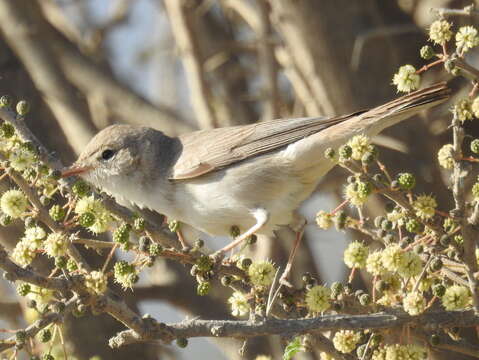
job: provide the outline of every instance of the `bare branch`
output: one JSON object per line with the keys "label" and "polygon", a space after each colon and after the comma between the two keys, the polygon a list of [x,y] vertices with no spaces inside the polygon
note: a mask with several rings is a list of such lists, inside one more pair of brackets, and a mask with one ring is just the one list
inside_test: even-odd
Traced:
{"label": "bare branch", "polygon": [[184,2],[175,0],[166,0],[165,5],[169,14],[169,18],[173,33],[175,37],[186,72],[191,94],[190,97],[193,103],[193,107],[197,115],[197,118],[201,128],[205,129],[217,126],[217,120],[213,109],[209,100],[209,91],[203,68],[203,60],[198,47],[196,37],[194,36],[193,21],[193,17],[195,14],[187,9]]}
{"label": "bare branch", "polygon": [[165,331],[163,330],[159,333],[152,333],[146,338],[142,338],[130,330],[122,332],[110,340],[110,347],[119,347],[124,345],[143,341],[160,340],[167,343],[177,338],[204,337],[235,337],[244,338],[257,336],[290,334],[302,334],[314,331],[323,331],[343,329],[357,330],[366,329],[377,329],[394,328],[406,325],[414,326],[427,324],[430,328],[455,327],[469,327],[479,325],[479,316],[472,311],[445,311],[424,313],[418,316],[411,316],[401,311],[397,311],[393,313],[379,313],[363,315],[326,315],[314,318],[292,319],[283,320],[279,319],[266,319],[258,322],[244,321],[209,320],[189,320],[178,323],[165,325],[172,337],[164,337]]}

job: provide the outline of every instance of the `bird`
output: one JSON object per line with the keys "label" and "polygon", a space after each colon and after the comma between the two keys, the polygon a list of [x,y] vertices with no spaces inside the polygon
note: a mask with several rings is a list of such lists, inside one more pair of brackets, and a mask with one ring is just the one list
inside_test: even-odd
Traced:
{"label": "bird", "polygon": [[254,234],[270,235],[283,226],[291,227],[298,234],[281,280],[287,282],[293,259],[300,242],[305,221],[297,215],[297,208],[315,191],[321,178],[337,164],[322,155],[327,148],[337,148],[356,135],[375,136],[383,130],[424,110],[446,101],[450,92],[446,83],[442,82],[408,94],[375,108],[337,117],[310,117],[270,120],[252,124],[195,131],[174,137],[169,136],[158,130],[145,126],[118,124],[107,127],[94,136],[73,164],[62,172],[64,177],[78,175],[98,188],[115,198],[118,202],[152,210],[211,235],[229,235],[233,226],[239,228],[241,234],[215,254],[224,254]]}

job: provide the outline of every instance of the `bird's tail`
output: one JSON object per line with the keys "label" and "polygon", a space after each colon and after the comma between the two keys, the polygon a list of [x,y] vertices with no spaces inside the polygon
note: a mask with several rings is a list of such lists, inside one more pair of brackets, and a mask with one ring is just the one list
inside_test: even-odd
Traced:
{"label": "bird's tail", "polygon": [[325,161],[323,154],[327,147],[337,148],[348,141],[352,137],[359,134],[363,134],[371,137],[376,135],[384,129],[402,121],[424,110],[439,104],[447,100],[450,95],[450,90],[444,81],[431,86],[414,92],[367,111],[355,113],[345,117],[341,117],[337,123],[319,132],[301,140],[295,143],[295,163],[298,167],[298,170],[304,170],[309,169],[315,173],[315,177],[322,176],[334,166],[332,162]]}

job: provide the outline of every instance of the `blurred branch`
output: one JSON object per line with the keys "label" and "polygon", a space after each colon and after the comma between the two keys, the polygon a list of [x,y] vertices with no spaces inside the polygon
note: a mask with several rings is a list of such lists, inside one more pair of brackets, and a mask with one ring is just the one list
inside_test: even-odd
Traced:
{"label": "blurred branch", "polygon": [[46,44],[50,43],[48,36],[43,30],[44,26],[39,17],[30,16],[35,7],[34,2],[0,0],[0,27],[7,40],[24,64],[38,89],[40,90],[56,117],[65,134],[78,154],[96,131],[87,115],[85,106],[80,103],[75,89],[65,80],[56,58]]}
{"label": "blurred branch", "polygon": [[470,4],[472,5],[467,6],[462,9],[437,8],[431,8],[430,11],[435,12],[439,17],[456,16],[479,16],[479,11],[475,10],[475,4]]}
{"label": "blurred branch", "polygon": [[199,125],[203,129],[212,128],[217,126],[217,119],[214,110],[209,101],[209,91],[203,68],[203,60],[199,50],[193,26],[195,13],[188,8],[183,1],[173,0],[165,0],[165,5],[168,13],[171,26],[184,65],[191,94],[190,98],[198,120]]}

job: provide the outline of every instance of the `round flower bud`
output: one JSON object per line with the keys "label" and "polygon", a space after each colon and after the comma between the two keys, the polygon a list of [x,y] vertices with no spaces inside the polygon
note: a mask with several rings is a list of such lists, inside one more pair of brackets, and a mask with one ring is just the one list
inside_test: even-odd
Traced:
{"label": "round flower bud", "polygon": [[415,233],[419,233],[421,230],[421,223],[415,219],[413,218],[411,218],[407,220],[405,224],[405,227],[408,232]]}
{"label": "round flower bud", "polygon": [[428,60],[433,58],[435,54],[433,49],[432,47],[428,45],[424,45],[420,50],[420,55],[422,59]]}
{"label": "round flower bud", "polygon": [[174,233],[176,233],[180,228],[180,222],[176,220],[170,220],[168,223],[169,230]]}
{"label": "round flower bud", "polygon": [[360,339],[360,333],[349,330],[341,330],[336,332],[333,338],[333,342],[335,349],[343,353],[351,353],[356,347]]}
{"label": "round flower bud", "polygon": [[442,260],[440,258],[436,258],[432,260],[430,264],[430,270],[434,272],[438,271],[442,268],[443,264]]}
{"label": "round flower bud", "polygon": [[334,218],[334,223],[337,230],[340,230],[345,228],[347,220],[347,216],[345,212],[341,210],[337,212],[335,217]]}
{"label": "round flower bud", "polygon": [[446,291],[446,287],[444,285],[440,284],[436,284],[432,286],[432,291],[433,295],[437,297],[443,297]]}
{"label": "round flower bud", "polygon": [[66,211],[60,205],[56,204],[52,206],[49,211],[49,214],[52,219],[56,221],[62,221],[64,218],[66,214]]}
{"label": "round flower bud", "polygon": [[426,306],[426,301],[424,297],[421,293],[417,292],[412,292],[407,294],[407,295],[403,300],[403,306],[405,311],[409,314],[413,316],[421,314],[425,310]]}
{"label": "round flower bud", "polygon": [[50,341],[52,337],[52,334],[50,330],[49,329],[45,329],[41,331],[39,336],[42,343],[46,343]]}
{"label": "round flower bud", "polygon": [[263,287],[267,287],[271,285],[273,281],[276,271],[275,267],[271,262],[267,261],[263,261],[261,262],[253,262],[248,268],[248,274],[250,278],[251,282],[254,286]]}
{"label": "round flower bud", "polygon": [[381,223],[381,229],[387,231],[388,231],[392,230],[394,226],[393,222],[386,219],[384,219]]}
{"label": "round flower bud", "polygon": [[78,270],[78,267],[75,261],[76,260],[70,259],[67,260],[67,264],[66,266],[68,271],[71,272]]}
{"label": "round flower bud", "polygon": [[435,346],[439,345],[441,341],[440,342],[440,337],[436,334],[432,334],[429,339],[430,344],[434,346]]}
{"label": "round flower bud", "polygon": [[416,73],[416,69],[412,65],[408,64],[407,65],[401,66],[398,71],[393,77],[393,84],[396,85],[398,92],[409,92],[418,89],[421,80],[420,75]]}
{"label": "round flower bud", "polygon": [[252,264],[252,260],[249,258],[241,258],[241,259],[237,261],[237,267],[243,270],[248,270],[248,269]]}
{"label": "round flower bud", "polygon": [[322,312],[330,308],[330,304],[331,290],[328,288],[320,285],[316,285],[307,291],[305,301],[307,306],[310,311],[315,312]]}
{"label": "round flower bud", "polygon": [[163,248],[160,244],[156,243],[151,243],[149,247],[149,254],[152,256],[159,256],[163,252]]}
{"label": "round flower bud", "polygon": [[363,294],[359,297],[359,301],[361,305],[366,306],[370,304],[372,300],[370,295],[368,294]]}
{"label": "round flower bud", "polygon": [[376,150],[367,136],[363,135],[356,135],[348,141],[347,145],[351,146],[352,152],[351,156],[354,160],[361,161],[365,154],[370,153],[374,161],[375,153],[376,155]]}
{"label": "round flower bud", "polygon": [[0,107],[7,107],[7,108],[11,106],[12,104],[12,97],[9,95],[4,95],[0,97]]}
{"label": "round flower bud", "polygon": [[453,285],[446,288],[445,294],[442,296],[441,300],[443,305],[446,310],[456,310],[463,309],[471,303],[472,299],[469,289],[467,287],[458,285]]}
{"label": "round flower bud", "polygon": [[239,291],[235,291],[232,295],[228,300],[228,304],[229,303],[231,307],[231,311],[233,316],[243,316],[247,314],[250,310],[250,306],[245,295]]}
{"label": "round flower bud", "polygon": [[176,341],[177,346],[181,348],[186,348],[188,344],[188,340],[185,338],[178,338]]}
{"label": "round flower bud", "polygon": [[335,298],[340,294],[343,292],[344,288],[343,284],[340,282],[333,282],[331,285],[331,293],[333,298]]}
{"label": "round flower bud", "polygon": [[[471,108],[475,118],[479,118],[479,96],[475,98],[472,103]],[[479,149],[479,143],[475,146],[477,150],[478,147]],[[471,145],[471,150],[476,153],[477,153],[476,151],[472,150],[472,142]]]}
{"label": "round flower bud", "polygon": [[197,294],[201,296],[204,296],[208,294],[211,288],[211,284],[208,282],[200,282],[197,287]]}
{"label": "round flower bud", "polygon": [[17,291],[20,296],[25,296],[29,294],[31,290],[31,288],[30,284],[26,283],[22,283],[17,287]]}
{"label": "round flower bud", "polygon": [[324,153],[324,155],[327,159],[332,160],[334,160],[336,155],[336,153],[334,149],[332,148],[327,148]]}
{"label": "round flower bud", "polygon": [[30,108],[30,106],[28,102],[24,100],[22,100],[18,102],[16,106],[16,110],[19,115],[24,116],[29,112]]}
{"label": "round flower bud", "polygon": [[145,221],[145,219],[141,217],[136,217],[133,223],[133,229],[138,232],[141,232],[145,230],[146,219]]}
{"label": "round flower bud", "polygon": [[398,181],[401,188],[405,190],[410,190],[415,187],[416,181],[416,180],[413,174],[409,173],[402,173],[398,175]]}
{"label": "round flower bud", "polygon": [[382,252],[380,251],[375,251],[377,252],[370,253],[366,261],[366,270],[370,273],[375,276],[378,276],[386,272],[386,270],[382,262]]}
{"label": "round flower bud", "polygon": [[368,247],[361,243],[356,241],[350,243],[344,252],[344,261],[347,266],[351,268],[362,268],[366,266],[366,258],[367,260],[369,250]]}
{"label": "round flower bud", "polygon": [[94,224],[95,222],[95,217],[93,213],[89,212],[84,212],[86,213],[82,213],[78,218],[78,223],[83,227],[88,228]]}
{"label": "round flower bud", "polygon": [[28,201],[25,195],[19,190],[12,189],[3,193],[2,197],[0,199],[0,207],[3,213],[13,218],[19,218],[23,214],[24,214],[27,209],[28,205]]}
{"label": "round flower bud", "polygon": [[454,148],[452,144],[446,144],[439,150],[438,155],[438,161],[441,166],[446,169],[452,169],[454,166]]}
{"label": "round flower bud", "polygon": [[[474,139],[470,144],[470,148],[473,153],[479,154],[479,139]],[[477,98],[478,100],[479,98],[479,97]],[[479,112],[479,109],[478,110]]]}
{"label": "round flower bud", "polygon": [[432,218],[435,214],[435,210],[437,206],[437,203],[434,197],[429,195],[419,195],[413,203],[413,207],[415,211],[416,215],[422,219],[428,219]]}
{"label": "round flower bud", "polygon": [[349,160],[351,157],[353,152],[352,148],[348,145],[342,145],[339,149],[339,153],[340,161],[342,161]]}
{"label": "round flower bud", "polygon": [[121,225],[114,231],[113,236],[113,241],[122,244],[128,243],[131,229],[131,225],[126,223],[124,223]]}
{"label": "round flower bud", "polygon": [[78,180],[73,184],[72,189],[73,193],[79,197],[83,197],[89,194],[90,190],[90,186],[84,181],[82,180]]}
{"label": "round flower bud", "polygon": [[472,26],[462,26],[458,31],[455,36],[456,40],[456,47],[464,52],[478,45],[479,41],[478,31]]}
{"label": "round flower bud", "polygon": [[99,294],[103,294],[107,289],[107,281],[108,281],[106,276],[103,272],[97,271],[92,271],[85,276],[85,285],[87,289],[93,293]]}
{"label": "round flower bud", "polygon": [[[246,241],[247,241],[247,245],[254,245],[257,241],[257,236],[254,234],[253,234],[249,236]],[[204,241],[200,239],[203,243],[203,245],[201,247],[204,245]]]}
{"label": "round flower bud", "polygon": [[322,210],[320,210],[316,215],[316,222],[319,228],[326,230],[330,228],[333,224],[333,216],[329,213],[326,212]]}
{"label": "round flower bud", "polygon": [[60,269],[62,269],[66,268],[67,264],[67,258],[64,256],[57,256],[59,257],[55,257],[55,266]]}
{"label": "round flower bud", "polygon": [[67,240],[64,234],[60,233],[50,233],[47,237],[44,243],[44,248],[47,255],[53,258],[60,256],[65,256],[67,249]]}
{"label": "round flower bud", "polygon": [[453,33],[451,29],[451,24],[445,20],[435,20],[431,25],[429,29],[429,36],[430,40],[437,44],[442,45],[451,39]]}
{"label": "round flower bud", "polygon": [[15,133],[15,129],[12,124],[8,123],[9,122],[4,122],[0,127],[1,135],[6,139],[8,139],[12,137]]}
{"label": "round flower bud", "polygon": [[456,103],[453,109],[454,114],[455,114],[460,121],[463,122],[467,120],[471,120],[475,117],[474,116],[472,108],[472,101],[468,98],[463,98]]}

